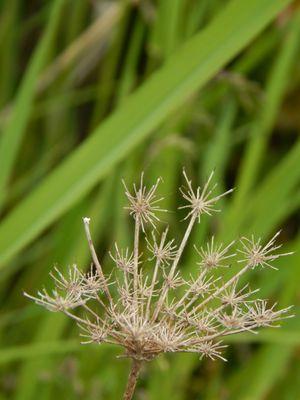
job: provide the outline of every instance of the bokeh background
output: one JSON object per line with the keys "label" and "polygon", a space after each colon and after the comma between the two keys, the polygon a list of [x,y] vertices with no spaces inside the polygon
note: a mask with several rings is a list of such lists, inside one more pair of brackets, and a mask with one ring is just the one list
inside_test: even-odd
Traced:
{"label": "bokeh background", "polygon": [[129,185],[137,179],[143,169],[148,183],[161,176],[165,182],[159,187],[165,197],[164,206],[173,210],[163,219],[170,223],[173,235],[179,239],[184,229],[181,213],[174,212],[181,201],[178,188],[182,181],[182,167],[186,168],[195,184],[200,184],[214,167],[219,190],[236,187],[235,193],[221,203],[223,212],[197,226],[181,267],[184,275],[196,268],[192,243],[202,244],[211,233],[226,242],[240,235],[254,233],[266,240],[280,228],[284,251],[297,251],[294,255],[277,263],[278,271],[265,270],[248,274],[247,278],[256,286],[262,286],[261,295],[282,305],[295,304],[296,319],[285,321],[281,329],[265,329],[258,335],[242,335],[232,338],[226,356],[230,361],[202,361],[191,355],[163,356],[144,367],[135,399],[210,400],[295,400],[300,398],[300,329],[299,312],[300,258],[299,214],[300,196],[300,3],[287,0],[143,0],[137,1],[65,0],[1,0],[0,5],[0,268],[1,313],[0,318],[0,399],[27,400],[120,399],[126,382],[129,362],[115,358],[120,352],[116,348],[80,345],[77,327],[63,316],[48,312],[29,302],[22,294],[23,290],[33,293],[49,281],[49,271],[55,263],[63,270],[73,263],[88,269],[90,260],[81,218],[89,215],[99,255],[109,271],[108,250],[116,240],[122,245],[130,245],[132,235],[131,224],[123,208],[126,203],[121,182],[124,177]]}

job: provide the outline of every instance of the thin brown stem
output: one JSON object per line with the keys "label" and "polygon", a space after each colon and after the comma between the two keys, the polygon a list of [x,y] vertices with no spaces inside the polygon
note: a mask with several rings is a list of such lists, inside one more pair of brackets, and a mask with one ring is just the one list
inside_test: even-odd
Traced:
{"label": "thin brown stem", "polygon": [[102,269],[101,265],[95,250],[90,231],[89,227],[90,219],[88,218],[83,218],[83,219],[86,235],[88,242],[93,261],[97,270],[99,276],[103,283],[104,289],[104,291],[110,303],[111,305],[112,303],[112,299],[106,280],[104,275]]}
{"label": "thin brown stem", "polygon": [[[193,227],[197,218],[197,214],[193,214],[193,215],[190,220],[190,221],[183,238],[172,265],[169,273],[168,278],[172,278],[173,277],[178,264],[181,257],[190,235]],[[161,309],[168,292],[168,289],[167,280],[165,280],[164,284],[161,291],[161,294],[157,302],[157,304],[153,314],[152,321],[155,321]]]}
{"label": "thin brown stem", "polygon": [[138,360],[132,359],[132,363],[125,392],[124,393],[123,400],[131,400],[133,397],[137,381],[140,371],[142,362]]}
{"label": "thin brown stem", "polygon": [[[158,271],[161,263],[161,259],[159,258],[157,258],[154,271],[150,288],[150,293],[147,304],[146,312],[146,316],[147,320],[149,318],[151,302],[154,288],[155,287]],[[163,233],[161,239],[159,250],[162,251],[165,241],[167,233],[168,230],[166,229]]]}
{"label": "thin brown stem", "polygon": [[140,224],[140,220],[138,216],[137,216],[135,220],[135,224],[134,243],[134,268],[133,273],[134,283],[133,281],[134,287],[134,298],[136,304],[137,302],[137,297],[136,299],[137,294],[138,284],[138,270],[139,250],[139,244]]}

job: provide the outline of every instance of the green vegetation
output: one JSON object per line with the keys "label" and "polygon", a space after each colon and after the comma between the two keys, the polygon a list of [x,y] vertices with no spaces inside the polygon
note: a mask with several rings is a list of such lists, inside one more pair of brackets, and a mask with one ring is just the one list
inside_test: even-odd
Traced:
{"label": "green vegetation", "polygon": [[[129,184],[135,181],[143,169],[148,183],[162,175],[165,208],[175,208],[178,204],[178,187],[182,182],[182,166],[186,168],[195,182],[201,183],[214,167],[220,191],[235,186],[235,193],[221,202],[222,213],[196,227],[191,243],[201,246],[210,232],[226,243],[240,235],[253,233],[266,239],[282,228],[281,240],[285,251],[297,251],[290,259],[277,260],[278,271],[247,274],[254,285],[262,287],[262,295],[285,306],[294,303],[296,318],[284,322],[280,330],[264,330],[258,335],[238,335],[230,340],[229,363],[204,361],[188,354],[165,356],[148,365],[141,375],[136,398],[184,400],[191,399],[276,400],[300,398],[298,345],[300,341],[299,307],[300,249],[299,222],[300,190],[299,94],[300,88],[300,12],[298,3],[287,0],[160,0],[120,1],[55,0],[25,2],[18,0],[2,0],[0,4],[0,278],[1,304],[0,329],[0,400],[100,399],[115,400],[121,398],[126,382],[129,362],[116,358],[118,350],[108,346],[83,346],[79,343],[77,327],[63,316],[50,313],[32,304],[21,295],[23,290],[33,293],[49,281],[48,272],[55,263],[62,269],[73,263],[89,268],[90,258],[82,224],[82,216],[90,216],[99,256],[106,259],[110,248],[116,240],[121,244],[131,243],[130,221],[122,208],[126,202],[121,183],[123,176]],[[186,251],[183,273],[188,275],[196,267],[192,244]],[[171,212],[166,218],[179,238],[185,225]]]}

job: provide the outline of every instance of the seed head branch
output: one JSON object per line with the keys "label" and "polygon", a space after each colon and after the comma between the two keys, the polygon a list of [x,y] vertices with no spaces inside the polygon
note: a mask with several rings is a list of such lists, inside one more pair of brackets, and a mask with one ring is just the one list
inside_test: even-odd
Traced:
{"label": "seed head branch", "polygon": [[92,257],[94,263],[98,273],[101,280],[103,280],[104,290],[110,302],[112,302],[113,301],[105,278],[102,269],[100,262],[97,256],[91,236],[90,230],[89,227],[90,222],[90,218],[86,217],[83,220],[88,243]]}

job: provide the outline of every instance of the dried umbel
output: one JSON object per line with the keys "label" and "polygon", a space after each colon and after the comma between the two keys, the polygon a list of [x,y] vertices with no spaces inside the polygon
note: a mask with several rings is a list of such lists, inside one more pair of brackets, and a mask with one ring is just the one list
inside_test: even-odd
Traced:
{"label": "dried umbel", "polygon": [[[195,223],[200,222],[201,216],[219,211],[215,206],[218,200],[232,191],[230,190],[220,195],[214,195],[215,185],[211,185],[213,172],[203,187],[194,189],[185,172],[183,172],[187,188],[180,190],[186,202],[180,209],[187,209],[187,226],[180,244],[176,245],[174,239],[168,239],[168,228],[159,235],[156,226],[161,211],[156,193],[159,180],[148,190],[144,184],[142,175],[139,187],[134,186],[132,193],[124,183],[126,195],[129,201],[129,210],[135,224],[133,249],[119,249],[117,243],[110,256],[116,267],[116,275],[105,276],[94,247],[89,229],[90,219],[85,217],[83,221],[94,265],[88,273],[83,273],[75,266],[71,267],[67,275],[63,275],[57,268],[51,274],[56,288],[50,293],[44,289],[35,297],[24,294],[52,312],[60,311],[72,318],[78,323],[84,343],[110,343],[123,347],[125,356],[133,360],[124,399],[131,399],[133,394],[141,363],[167,352],[189,352],[199,354],[200,358],[207,357],[213,360],[217,358],[224,360],[222,337],[246,331],[255,333],[258,327],[269,326],[278,326],[278,321],[291,317],[289,307],[277,311],[274,304],[269,306],[266,300],[255,299],[256,290],[251,290],[248,284],[240,285],[238,280],[250,269],[267,267],[274,268],[271,261],[291,253],[274,253],[281,246],[274,243],[278,233],[264,246],[260,240],[242,238],[239,243],[231,242],[227,244],[216,243],[214,237],[203,248],[195,247],[199,259],[195,269],[196,273],[187,280],[182,279],[179,263]],[[226,277],[234,260],[243,265],[237,273],[232,273],[230,278],[225,281],[222,275],[226,268]],[[156,230],[147,235],[147,225]],[[80,308],[82,312],[75,315],[75,308]],[[149,272],[149,264],[153,265]]]}

